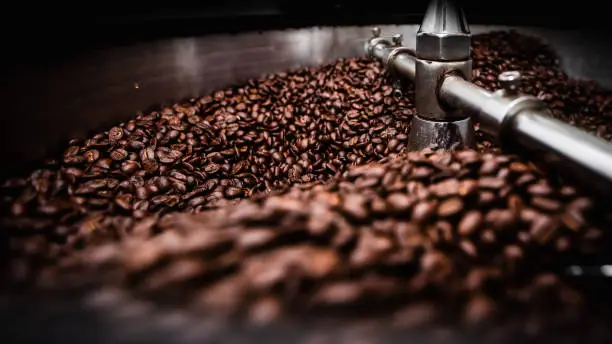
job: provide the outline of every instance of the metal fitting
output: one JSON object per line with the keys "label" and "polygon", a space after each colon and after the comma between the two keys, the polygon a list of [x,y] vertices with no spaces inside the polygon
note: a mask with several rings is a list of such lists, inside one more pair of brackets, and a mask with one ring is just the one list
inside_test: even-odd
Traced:
{"label": "metal fitting", "polygon": [[426,119],[439,121],[463,119],[470,116],[459,109],[452,110],[442,104],[438,96],[440,84],[448,73],[453,72],[468,81],[471,79],[472,67],[471,61],[444,62],[432,61],[417,59],[415,67],[416,69],[415,103],[419,116]]}
{"label": "metal fitting", "polygon": [[403,35],[401,34],[395,34],[394,36],[393,34],[392,40],[394,44],[394,45],[398,47],[402,45],[403,39]]}
{"label": "metal fitting", "polygon": [[449,0],[434,0],[430,4],[427,10],[423,21],[417,33],[416,46],[417,56],[423,59],[441,61],[450,61],[465,60],[470,58],[470,48],[471,38],[468,25],[462,10]]}
{"label": "metal fitting", "polygon": [[389,38],[381,37],[381,29],[375,26],[372,30],[372,37],[365,42],[364,48],[366,55],[371,58],[374,57],[374,50],[377,45],[380,45],[389,47],[393,46],[393,43],[389,41]]}
{"label": "metal fitting", "polygon": [[441,102],[439,95],[440,86],[450,72],[468,81],[471,81],[472,63],[470,57],[470,32],[462,11],[449,0],[433,0],[427,10],[424,19],[417,33],[415,72],[415,102],[417,113],[413,120],[409,144],[409,149],[418,150],[429,147],[433,144],[440,149],[453,149],[473,146],[473,127],[468,114],[464,113],[461,109],[452,109]]}

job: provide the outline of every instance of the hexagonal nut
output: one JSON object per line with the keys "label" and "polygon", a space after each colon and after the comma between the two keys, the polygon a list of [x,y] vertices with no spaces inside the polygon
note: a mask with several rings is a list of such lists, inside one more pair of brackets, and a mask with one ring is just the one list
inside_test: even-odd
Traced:
{"label": "hexagonal nut", "polygon": [[455,61],[470,59],[470,50],[471,38],[469,33],[442,33],[418,32],[416,40],[416,56],[422,59],[437,61]]}

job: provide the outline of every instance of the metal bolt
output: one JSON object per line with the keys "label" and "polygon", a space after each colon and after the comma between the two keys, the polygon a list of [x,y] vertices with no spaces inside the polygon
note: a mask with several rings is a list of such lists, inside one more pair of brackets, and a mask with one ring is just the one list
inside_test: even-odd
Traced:
{"label": "metal bolt", "polygon": [[381,29],[379,27],[375,27],[372,29],[372,33],[374,37],[380,37],[381,33]]}
{"label": "metal bolt", "polygon": [[501,86],[506,92],[511,93],[515,93],[517,92],[521,82],[521,73],[518,71],[507,71],[501,73],[498,77]]}
{"label": "metal bolt", "polygon": [[400,46],[402,43],[403,39],[403,35],[401,34],[394,34],[392,38],[393,43],[397,46]]}
{"label": "metal bolt", "polygon": [[397,99],[395,100],[399,100],[403,97],[402,86],[401,81],[397,80],[393,82],[393,96]]}

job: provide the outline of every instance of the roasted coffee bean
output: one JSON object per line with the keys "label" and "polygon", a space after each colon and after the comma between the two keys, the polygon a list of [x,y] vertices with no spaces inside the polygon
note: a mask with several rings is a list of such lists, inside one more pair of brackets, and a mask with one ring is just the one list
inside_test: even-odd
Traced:
{"label": "roasted coffee bean", "polygon": [[[407,84],[404,97],[394,97],[391,81],[379,62],[364,58],[346,58],[327,65],[261,77],[233,87],[139,115],[104,132],[70,142],[67,148],[25,177],[5,182],[0,194],[2,235],[7,238],[9,275],[22,282],[28,276],[63,289],[72,283],[87,285],[108,284],[155,303],[162,301],[211,311],[217,320],[233,314],[257,326],[324,308],[332,307],[374,317],[368,328],[420,329],[430,326],[440,333],[453,334],[452,322],[514,343],[528,338],[536,340],[538,330],[566,335],[565,319],[592,321],[594,316],[577,306],[582,293],[565,290],[561,276],[540,275],[554,264],[580,258],[583,252],[605,251],[611,218],[602,203],[553,177],[554,171],[542,171],[520,157],[501,154],[497,144],[476,126],[477,150],[405,152],[414,106],[414,89]],[[473,82],[491,91],[499,88],[497,76],[500,70],[522,70],[525,79],[519,90],[542,99],[552,110],[552,116],[612,140],[610,93],[590,83],[571,80],[560,71],[556,57],[541,44],[513,32],[472,36]],[[348,342],[368,341],[365,334],[350,334]],[[516,321],[510,318],[513,311],[521,313]],[[495,328],[498,313],[504,321]]]}
{"label": "roasted coffee bean", "polygon": [[401,213],[407,213],[414,204],[415,203],[415,199],[408,196],[404,194],[399,193],[395,193],[388,196],[386,200],[389,208],[396,212]]}
{"label": "roasted coffee bean", "polygon": [[89,163],[93,163],[97,161],[100,157],[100,153],[98,150],[95,149],[89,150],[83,154]]}
{"label": "roasted coffee bean", "polygon": [[124,134],[124,130],[122,128],[118,127],[114,127],[109,131],[108,136],[108,138],[111,142],[118,141],[122,139]]}
{"label": "roasted coffee bean", "polygon": [[110,154],[111,159],[117,161],[121,161],[127,158],[128,156],[128,151],[122,148],[118,148],[118,149],[113,150]]}
{"label": "roasted coffee bean", "polygon": [[438,210],[438,215],[441,217],[447,217],[452,216],[460,212],[463,208],[463,203],[460,198],[450,198],[450,199],[443,201],[439,206],[437,212]]}
{"label": "roasted coffee bean", "polygon": [[131,160],[126,161],[122,162],[121,167],[121,171],[126,174],[130,175],[134,173],[140,168],[140,164],[138,162]]}
{"label": "roasted coffee bean", "polygon": [[170,164],[174,162],[182,156],[181,152],[177,150],[173,150],[169,148],[165,147],[161,147],[157,150],[156,154],[159,161],[166,164]]}
{"label": "roasted coffee bean", "polygon": [[459,223],[458,228],[458,233],[463,236],[468,236],[474,233],[478,229],[481,224],[483,220],[482,214],[478,211],[473,210],[465,214]]}
{"label": "roasted coffee bean", "polygon": [[133,196],[130,194],[123,194],[125,195],[120,195],[115,198],[115,203],[121,208],[125,210],[131,210],[132,206],[132,202]]}

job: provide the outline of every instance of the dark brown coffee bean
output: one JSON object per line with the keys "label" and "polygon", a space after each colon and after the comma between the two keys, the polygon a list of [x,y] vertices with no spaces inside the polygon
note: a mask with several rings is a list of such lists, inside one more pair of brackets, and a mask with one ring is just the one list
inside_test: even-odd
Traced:
{"label": "dark brown coffee bean", "polygon": [[120,148],[112,151],[110,154],[111,159],[117,161],[121,161],[127,158],[128,156],[128,152],[124,149]]}
{"label": "dark brown coffee bean", "polygon": [[536,177],[532,174],[522,174],[515,182],[515,184],[518,186],[524,186],[536,181]]}
{"label": "dark brown coffee bean", "polygon": [[511,227],[515,224],[517,219],[515,215],[511,210],[505,209],[493,209],[486,214],[485,219],[488,224],[493,228],[497,230],[502,230],[507,229]]}
{"label": "dark brown coffee bean", "polygon": [[541,244],[545,244],[551,241],[555,235],[557,230],[558,226],[557,222],[553,219],[544,215],[540,215],[534,219],[532,224],[530,228],[530,233],[533,239],[537,242]]}
{"label": "dark brown coffee bean", "polygon": [[129,142],[129,147],[134,151],[138,151],[142,150],[145,146],[145,144],[140,141],[136,140],[133,140]]}
{"label": "dark brown coffee bean", "polygon": [[229,198],[233,198],[238,197],[243,194],[243,190],[239,188],[235,187],[228,187],[225,191],[225,196]]}
{"label": "dark brown coffee bean", "polygon": [[481,166],[479,173],[482,175],[494,175],[497,171],[499,164],[495,159],[487,159],[489,160],[485,160]]}
{"label": "dark brown coffee bean", "polygon": [[552,189],[549,185],[544,182],[539,182],[539,183],[531,185],[528,188],[528,192],[535,196],[547,196],[552,193]]}
{"label": "dark brown coffee bean", "polygon": [[314,295],[311,302],[315,305],[332,306],[352,303],[358,300],[364,293],[364,286],[358,283],[344,282],[337,282],[322,286]]}
{"label": "dark brown coffee bean", "polygon": [[489,323],[493,320],[493,316],[496,311],[496,303],[488,297],[483,295],[478,295],[473,297],[466,306],[463,317],[465,323],[469,326],[482,326],[487,323]]}
{"label": "dark brown coffee bean", "polygon": [[504,186],[505,185],[505,181],[503,179],[495,177],[483,177],[478,180],[478,184],[480,188],[486,189],[490,189],[495,190],[500,188]]}
{"label": "dark brown coffee bean", "polygon": [[418,222],[423,222],[428,220],[436,211],[436,204],[431,202],[423,201],[425,202],[420,202],[415,205],[412,212],[412,219]]}
{"label": "dark brown coffee bean", "polygon": [[443,201],[439,206],[437,212],[440,217],[447,217],[452,216],[459,213],[463,208],[463,203],[460,198],[456,197]]}
{"label": "dark brown coffee bean", "polygon": [[93,163],[99,159],[100,157],[100,153],[98,150],[95,149],[89,150],[83,154],[89,163]]}
{"label": "dark brown coffee bean", "polygon": [[110,129],[108,134],[108,138],[111,142],[115,142],[120,140],[123,138],[124,132],[122,128],[118,127],[114,127]]}
{"label": "dark brown coffee bean", "polygon": [[509,166],[510,171],[514,173],[521,174],[522,174],[529,171],[529,167],[526,165],[520,162],[515,162],[512,162]]}
{"label": "dark brown coffee bean", "polygon": [[562,206],[560,202],[553,199],[542,197],[534,197],[531,201],[531,203],[534,207],[544,211],[551,212],[555,212],[559,210]]}
{"label": "dark brown coffee bean", "polygon": [[131,210],[133,197],[131,194],[122,194],[124,195],[120,195],[115,198],[115,203],[121,208],[127,210]]}
{"label": "dark brown coffee bean", "polygon": [[484,206],[488,206],[495,201],[497,197],[496,196],[494,192],[488,191],[480,191],[478,195],[478,205],[484,207]]}
{"label": "dark brown coffee bean", "polygon": [[220,170],[220,166],[219,165],[214,163],[210,163],[204,167],[204,171],[208,174],[210,174],[212,175],[216,173]]}
{"label": "dark brown coffee bean", "polygon": [[150,195],[150,192],[148,188],[141,186],[142,187],[137,187],[136,190],[135,194],[138,199],[143,200],[148,199]]}
{"label": "dark brown coffee bean", "polygon": [[459,194],[462,186],[460,182],[456,179],[449,179],[433,185],[430,188],[434,194],[435,194],[439,197],[447,197],[457,195]]}
{"label": "dark brown coffee bean", "polygon": [[577,231],[581,229],[586,224],[583,217],[579,210],[568,207],[564,213],[561,217],[561,221],[566,227],[572,230]]}
{"label": "dark brown coffee bean", "polygon": [[95,164],[95,166],[100,168],[104,170],[108,170],[111,168],[112,164],[112,159],[108,158],[100,158]]}
{"label": "dark brown coffee bean", "polygon": [[461,250],[468,256],[473,257],[477,257],[478,254],[476,246],[470,241],[468,240],[462,240],[460,243]]}
{"label": "dark brown coffee bean", "polygon": [[126,174],[130,175],[134,173],[139,169],[140,169],[140,165],[137,161],[129,160],[127,161],[122,162],[121,167],[121,171]]}
{"label": "dark brown coffee bean", "polygon": [[463,236],[468,236],[473,234],[478,228],[482,222],[483,218],[482,214],[478,211],[471,211],[466,213],[463,217],[459,223],[458,228],[458,233]]}
{"label": "dark brown coffee bean", "polygon": [[504,254],[507,259],[511,261],[516,261],[521,260],[524,256],[523,251],[519,246],[515,245],[509,245],[504,248]]}
{"label": "dark brown coffee bean", "polygon": [[459,191],[459,195],[464,197],[475,194],[478,190],[478,182],[474,180],[464,180],[460,182],[458,193]]}
{"label": "dark brown coffee bean", "polygon": [[365,219],[369,215],[366,207],[366,203],[367,199],[361,195],[355,194],[351,194],[346,196],[343,200],[343,209],[348,215],[357,219]]}
{"label": "dark brown coffee bean", "polygon": [[69,157],[74,156],[78,154],[80,150],[80,147],[78,146],[69,146],[64,152],[64,157]]}
{"label": "dark brown coffee bean", "polygon": [[390,209],[395,212],[399,213],[408,212],[415,203],[415,199],[407,195],[399,193],[393,193],[388,196],[387,197],[386,201]]}
{"label": "dark brown coffee bean", "polygon": [[160,162],[167,164],[170,164],[174,162],[182,156],[181,152],[177,150],[173,150],[169,148],[165,147],[161,147],[157,150],[156,155]]}
{"label": "dark brown coffee bean", "polygon": [[492,244],[496,242],[497,238],[494,231],[490,229],[487,229],[481,232],[481,241],[484,243],[488,244]]}

